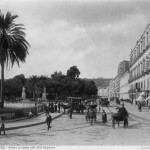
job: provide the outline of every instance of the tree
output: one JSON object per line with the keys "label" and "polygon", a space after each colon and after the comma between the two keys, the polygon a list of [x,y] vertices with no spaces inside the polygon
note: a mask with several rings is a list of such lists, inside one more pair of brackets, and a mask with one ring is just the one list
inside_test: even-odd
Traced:
{"label": "tree", "polygon": [[58,71],[54,72],[55,73],[51,74],[51,78],[54,80],[62,82],[61,81],[65,78],[65,74],[64,76],[61,71],[57,72]]}
{"label": "tree", "polygon": [[72,66],[72,68],[71,66],[69,70],[67,70],[67,76],[73,78],[71,79],[75,79],[79,77],[80,73],[79,68],[78,70],[77,66]]}
{"label": "tree", "polygon": [[12,79],[16,79],[19,80],[19,81],[22,85],[23,87],[26,81],[26,79],[24,75],[25,74],[19,74],[21,75],[17,75]]}
{"label": "tree", "polygon": [[36,96],[37,86],[39,79],[36,75],[31,75],[33,76],[30,76],[26,83],[27,90],[30,95],[32,95],[32,96],[35,100]]}
{"label": "tree", "polygon": [[5,14],[7,15],[2,14],[1,10],[0,12],[0,56],[1,74],[1,104],[0,108],[4,106],[4,68],[6,64],[6,68],[7,67],[11,65],[13,68],[14,63],[16,62],[18,65],[19,67],[19,62],[25,62],[25,59],[28,53],[28,51],[29,43],[26,41],[25,36],[25,31],[24,33],[25,28],[23,28],[23,24],[16,24],[15,21],[15,19],[19,16],[15,15],[11,15],[10,11]]}
{"label": "tree", "polygon": [[93,95],[97,95],[97,88],[94,82],[92,81],[90,81],[86,80],[85,83],[85,91],[84,92],[87,97]]}
{"label": "tree", "polygon": [[20,98],[21,97],[22,89],[23,85],[18,78],[12,78],[14,79],[9,79],[5,81],[5,99],[10,100],[15,100],[16,98]]}

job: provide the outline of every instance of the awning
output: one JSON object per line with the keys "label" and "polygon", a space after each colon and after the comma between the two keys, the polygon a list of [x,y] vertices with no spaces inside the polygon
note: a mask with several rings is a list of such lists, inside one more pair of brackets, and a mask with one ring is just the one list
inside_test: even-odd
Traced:
{"label": "awning", "polygon": [[142,95],[145,96],[145,92],[143,92],[139,95],[142,96]]}
{"label": "awning", "polygon": [[144,101],[144,98],[141,96],[139,96],[136,101]]}
{"label": "awning", "polygon": [[145,101],[149,100],[150,98],[150,96],[146,98]]}
{"label": "awning", "polygon": [[138,97],[136,101],[144,101],[145,97],[144,99],[145,94],[146,93],[142,92],[139,97]]}

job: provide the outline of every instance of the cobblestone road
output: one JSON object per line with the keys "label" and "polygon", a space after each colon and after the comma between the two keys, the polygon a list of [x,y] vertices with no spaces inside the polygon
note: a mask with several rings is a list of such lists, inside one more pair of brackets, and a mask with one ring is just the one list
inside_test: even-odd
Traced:
{"label": "cobblestone road", "polygon": [[[52,122],[52,129],[48,131],[47,132],[46,124],[41,125],[27,128],[25,128],[14,130],[7,131],[7,135],[3,136],[4,135],[0,136],[0,145],[53,145],[57,146],[70,145],[74,145],[74,146],[78,145],[82,146],[84,145],[109,146],[122,145],[129,146],[133,145],[135,146],[146,145],[150,145],[150,139],[149,135],[150,131],[150,126],[141,123],[133,120],[131,118],[129,121],[129,127],[126,129],[124,129],[122,124],[114,129],[111,126],[111,120],[108,121],[106,125],[101,122],[101,116],[99,113],[97,122],[92,125],[94,126],[92,126],[88,123],[86,123],[84,115],[77,114],[73,114],[73,119],[69,119],[68,115],[64,115],[59,118],[58,118]],[[108,114],[108,118],[110,118],[110,114]]]}

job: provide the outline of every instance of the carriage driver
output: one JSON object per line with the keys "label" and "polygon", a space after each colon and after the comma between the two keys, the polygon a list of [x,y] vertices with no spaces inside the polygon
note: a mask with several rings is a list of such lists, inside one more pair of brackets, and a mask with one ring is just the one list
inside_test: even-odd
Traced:
{"label": "carriage driver", "polygon": [[122,105],[123,106],[119,108],[118,112],[125,117],[128,117],[128,112],[124,106],[124,102]]}

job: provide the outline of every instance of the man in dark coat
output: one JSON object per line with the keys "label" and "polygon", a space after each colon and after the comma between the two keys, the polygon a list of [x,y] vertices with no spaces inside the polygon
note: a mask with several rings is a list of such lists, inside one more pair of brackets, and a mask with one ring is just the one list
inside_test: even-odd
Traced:
{"label": "man in dark coat", "polygon": [[121,108],[119,108],[118,112],[124,117],[128,117],[128,113],[125,107],[124,108],[124,104],[123,103]]}
{"label": "man in dark coat", "polygon": [[69,111],[69,115],[70,119],[72,119],[73,107],[70,107]]}
{"label": "man in dark coat", "polygon": [[50,123],[51,125],[52,119],[52,118],[50,114],[48,113],[47,112],[46,117],[47,129],[48,131],[50,127],[51,129]]}
{"label": "man in dark coat", "polygon": [[60,101],[58,104],[58,113],[60,113]]}

